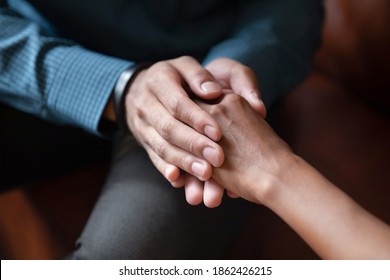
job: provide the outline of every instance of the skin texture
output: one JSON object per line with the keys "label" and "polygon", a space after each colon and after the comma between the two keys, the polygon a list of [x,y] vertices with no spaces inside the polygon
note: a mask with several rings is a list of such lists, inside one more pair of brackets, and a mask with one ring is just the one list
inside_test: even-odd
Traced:
{"label": "skin texture", "polygon": [[227,94],[212,104],[198,103],[201,107],[211,115],[219,124],[223,135],[219,143],[225,153],[225,160],[222,166],[213,170],[213,179],[233,192],[246,199],[255,203],[264,205],[276,213],[297,232],[320,257],[327,259],[390,259],[390,227],[386,224],[369,213],[302,159],[294,154],[289,147],[251,107],[245,99],[233,94]]}
{"label": "skin texture", "polygon": [[[222,97],[214,104],[198,103],[204,109],[218,122],[222,129],[223,136],[219,142],[225,153],[229,155],[225,160],[222,166],[213,170],[213,178],[234,193],[252,202],[261,203],[254,194],[261,193],[265,195],[270,185],[279,180],[285,169],[289,167],[294,158],[288,145],[278,137],[264,119],[259,116],[250,106],[246,100],[235,94],[227,94]],[[258,186],[254,187],[252,183],[261,178],[261,191]],[[231,176],[232,172],[241,176]]]}
{"label": "skin texture", "polygon": [[159,62],[140,72],[129,87],[125,102],[128,126],[137,140],[146,150],[154,165],[175,188],[185,186],[186,198],[190,204],[196,205],[204,201],[207,207],[215,207],[219,205],[225,189],[214,181],[210,180],[213,167],[222,166],[224,159],[224,153],[220,146],[216,143],[222,136],[221,130],[216,121],[193,101],[192,97],[205,100],[212,100],[222,95],[222,91],[233,91],[247,100],[258,114],[265,116],[265,107],[259,97],[259,91],[257,81],[253,72],[247,67],[235,61],[224,58],[215,60],[205,67],[201,66],[196,60],[187,56]]}
{"label": "skin texture", "polygon": [[[264,104],[260,99],[260,93],[257,78],[251,69],[231,59],[222,58],[213,61],[205,67],[217,80],[221,86],[224,93],[233,93],[244,98],[250,105],[252,109],[256,111],[262,118],[265,118],[266,112]],[[225,191],[232,198],[238,198],[239,196],[223,187],[217,182],[211,178],[203,183],[201,180],[197,179],[186,173],[185,184],[185,190],[187,202],[193,205],[197,205],[203,202],[207,207],[212,208],[216,207],[220,205]]]}

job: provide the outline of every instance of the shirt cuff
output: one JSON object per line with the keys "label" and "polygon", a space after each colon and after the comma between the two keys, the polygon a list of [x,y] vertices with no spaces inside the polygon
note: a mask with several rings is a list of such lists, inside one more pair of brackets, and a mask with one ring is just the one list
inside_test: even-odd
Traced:
{"label": "shirt cuff", "polygon": [[48,58],[50,64],[59,66],[48,74],[50,83],[48,87],[47,99],[47,105],[48,113],[59,121],[64,122],[81,127],[93,133],[98,133],[98,126],[105,107],[112,93],[116,82],[122,72],[132,64],[131,62],[107,56],[90,51],[77,46],[70,47],[58,47],[52,50]]}

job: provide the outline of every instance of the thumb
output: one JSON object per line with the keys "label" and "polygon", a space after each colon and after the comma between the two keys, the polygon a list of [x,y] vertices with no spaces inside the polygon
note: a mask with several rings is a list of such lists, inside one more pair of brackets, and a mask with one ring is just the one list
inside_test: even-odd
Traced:
{"label": "thumb", "polygon": [[203,99],[209,99],[207,100],[218,98],[222,93],[222,88],[220,85],[211,73],[201,65],[192,57],[185,56],[174,60],[170,62],[180,74],[183,79],[193,93],[197,96]]}
{"label": "thumb", "polygon": [[239,95],[246,99],[253,109],[258,113],[265,119],[266,113],[266,109],[265,105],[261,99],[260,91],[256,76],[253,71],[249,68],[245,66],[239,65],[242,67],[233,67],[231,71],[230,79],[231,87],[234,93]]}
{"label": "thumb", "polygon": [[216,78],[221,81],[224,81],[228,88],[232,90],[234,93],[239,95],[246,99],[253,109],[257,112],[265,119],[266,114],[266,110],[265,106],[260,97],[260,92],[258,82],[255,74],[253,70],[243,64],[231,59],[225,58],[220,58],[222,59],[217,59],[209,63],[206,67],[214,76]]}

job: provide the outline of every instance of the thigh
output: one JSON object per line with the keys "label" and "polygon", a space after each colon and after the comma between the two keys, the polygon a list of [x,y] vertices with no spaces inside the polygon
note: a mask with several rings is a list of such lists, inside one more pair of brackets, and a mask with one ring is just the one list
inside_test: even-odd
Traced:
{"label": "thigh", "polygon": [[84,230],[78,242],[78,249],[74,252],[73,257],[79,259],[204,259],[221,258],[237,235],[246,217],[250,204],[240,200],[225,199],[222,206],[216,209],[208,209],[203,206],[192,207],[186,203],[183,189],[176,189],[170,186],[154,167],[148,158],[147,153],[128,136],[120,141],[115,153],[111,171],[98,201]]}
{"label": "thigh", "polygon": [[73,127],[52,124],[28,114],[13,109],[0,103],[0,191],[13,186],[35,183],[41,180],[60,175],[71,170],[92,162],[108,159],[111,148],[111,143]]}

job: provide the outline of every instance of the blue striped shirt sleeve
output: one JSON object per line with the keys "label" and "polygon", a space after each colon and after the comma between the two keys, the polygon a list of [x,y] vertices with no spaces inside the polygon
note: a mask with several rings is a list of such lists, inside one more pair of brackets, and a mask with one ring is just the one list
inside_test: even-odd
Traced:
{"label": "blue striped shirt sleeve", "polygon": [[20,110],[34,114],[51,121],[79,126],[96,134],[101,116],[118,78],[123,71],[133,63],[131,62],[107,56],[90,51],[79,46],[73,42],[47,35],[38,24],[23,18],[7,8],[0,8],[0,101],[8,104]]}

